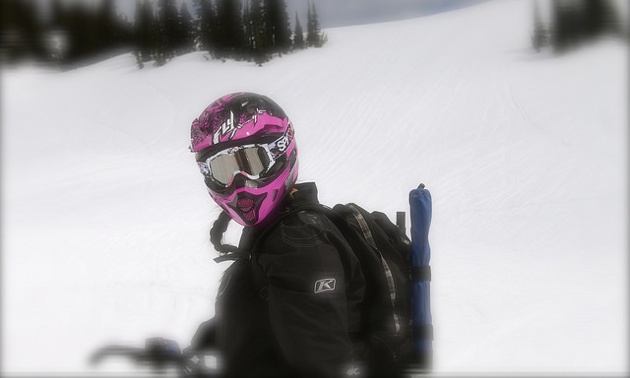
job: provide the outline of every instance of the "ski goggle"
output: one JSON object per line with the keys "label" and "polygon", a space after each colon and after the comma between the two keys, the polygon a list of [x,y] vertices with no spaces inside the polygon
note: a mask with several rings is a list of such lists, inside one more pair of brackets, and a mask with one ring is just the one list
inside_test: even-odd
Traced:
{"label": "ski goggle", "polygon": [[225,149],[205,158],[205,160],[198,163],[201,173],[208,178],[215,185],[219,188],[226,188],[230,186],[238,173],[251,180],[258,180],[265,177],[265,175],[271,171],[276,162],[287,150],[293,138],[293,130],[290,124],[288,130],[279,138],[269,143],[257,143],[238,146]]}

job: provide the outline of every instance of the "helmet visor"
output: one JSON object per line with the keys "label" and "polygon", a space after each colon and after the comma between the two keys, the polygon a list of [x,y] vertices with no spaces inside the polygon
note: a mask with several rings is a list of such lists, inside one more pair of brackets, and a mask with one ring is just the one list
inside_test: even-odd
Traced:
{"label": "helmet visor", "polygon": [[249,180],[258,180],[266,178],[268,174],[272,174],[276,169],[272,169],[278,160],[282,160],[293,139],[293,129],[290,123],[288,129],[276,139],[266,143],[256,143],[229,147],[209,155],[203,152],[198,153],[198,164],[201,172],[206,178],[206,184],[213,190],[220,193],[228,191],[237,175],[242,175]]}
{"label": "helmet visor", "polygon": [[251,179],[258,179],[262,174],[270,169],[274,162],[267,149],[262,146],[250,145],[224,150],[206,160],[206,164],[208,168],[213,180],[222,185],[229,186],[236,174],[240,173]]}

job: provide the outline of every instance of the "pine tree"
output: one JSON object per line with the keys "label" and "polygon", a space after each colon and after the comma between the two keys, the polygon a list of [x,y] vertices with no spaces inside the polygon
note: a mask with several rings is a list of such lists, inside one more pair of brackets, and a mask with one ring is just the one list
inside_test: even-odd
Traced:
{"label": "pine tree", "polygon": [[94,13],[90,11],[88,7],[82,3],[72,3],[67,13],[67,23],[65,26],[65,31],[69,37],[68,63],[75,62],[89,57],[96,49],[98,37],[96,21],[96,17]]}
{"label": "pine tree", "polygon": [[242,53],[245,49],[246,43],[242,29],[241,4],[239,0],[218,0],[217,7],[217,37],[216,44],[218,57],[223,59],[229,57],[240,59],[242,58]]}
{"label": "pine tree", "polygon": [[322,34],[320,28],[319,22],[319,18],[316,7],[314,2],[309,2],[307,17],[307,45],[310,47],[322,47],[326,40]]}
{"label": "pine tree", "polygon": [[307,13],[307,37],[306,42],[308,47],[312,46],[312,42],[314,38],[314,33],[313,16],[312,11],[311,4],[310,0],[309,0],[308,4]]}
{"label": "pine tree", "polygon": [[[65,10],[60,0],[53,0],[51,4],[50,11],[50,20],[48,26],[48,30],[55,30],[55,29],[59,30],[63,29],[66,22],[65,18]],[[14,0],[8,0],[9,3]]]}
{"label": "pine tree", "polygon": [[113,0],[102,0],[97,9],[96,30],[96,47],[100,50],[108,50],[115,46],[118,41],[118,32],[116,22],[116,18]]}
{"label": "pine tree", "polygon": [[129,19],[126,14],[118,13],[116,20],[116,47],[133,47],[133,23]]}
{"label": "pine tree", "polygon": [[600,37],[607,34],[618,34],[621,30],[614,6],[609,0],[584,0],[583,10],[584,28],[585,37],[590,40]]}
{"label": "pine tree", "polygon": [[153,59],[153,55],[158,47],[158,35],[157,24],[152,7],[149,1],[145,0],[138,0],[136,4],[135,21],[133,30],[134,48],[134,55],[136,56],[138,67],[142,68],[145,63]]}
{"label": "pine tree", "polygon": [[[50,7],[50,16],[48,22],[45,27],[49,40],[47,42],[49,55],[48,56],[54,63],[63,63],[67,58],[67,54],[69,47],[69,37],[65,31],[67,22],[66,12],[60,0],[53,0]],[[3,16],[7,13],[4,11]],[[9,0],[10,4],[13,0]]]}
{"label": "pine tree", "polygon": [[249,12],[250,28],[250,43],[252,55],[255,62],[259,65],[261,65],[269,60],[267,40],[266,37],[265,22],[263,12],[263,8],[260,0],[251,0]]}
{"label": "pine tree", "polygon": [[284,0],[265,0],[264,14],[266,33],[266,40],[270,47],[272,53],[285,53],[289,51],[291,47],[291,33],[289,21],[286,9],[286,4]]}
{"label": "pine tree", "polygon": [[535,0],[533,4],[534,8],[534,30],[532,36],[532,44],[535,50],[538,52],[548,43],[548,31],[542,20],[539,7],[538,0]]}
{"label": "pine tree", "polygon": [[194,35],[192,21],[192,17],[189,11],[185,2],[182,5],[178,14],[177,23],[177,37],[176,50],[177,54],[187,53],[193,50],[194,39]]}
{"label": "pine tree", "polygon": [[157,48],[154,52],[154,57],[157,65],[159,66],[163,65],[169,60],[176,56],[178,28],[178,14],[174,0],[160,0],[158,7],[158,29],[159,35]]}
{"label": "pine tree", "polygon": [[293,40],[293,45],[294,49],[303,49],[305,46],[305,44],[303,32],[298,15],[297,11],[296,13],[295,20],[295,30]]}
{"label": "pine tree", "polygon": [[1,0],[0,47],[1,58],[6,59],[11,63],[16,63],[24,59],[42,59],[46,57],[45,47],[43,43],[43,32],[40,21],[35,17],[37,13],[33,2],[28,0]]}
{"label": "pine tree", "polygon": [[250,13],[250,4],[248,0],[244,0],[243,9],[242,19],[243,27],[243,31],[246,45],[249,52],[252,48],[252,39],[253,35],[252,28],[252,23]]}
{"label": "pine tree", "polygon": [[587,42],[592,41],[604,35],[610,34],[618,36],[623,36],[622,26],[619,21],[613,2],[609,0],[553,0],[552,5],[552,27],[553,31],[551,40],[555,53],[563,53],[569,50],[574,49]]}
{"label": "pine tree", "polygon": [[47,52],[46,45],[44,40],[45,32],[43,24],[38,15],[39,14],[36,3],[31,0],[23,0],[21,1],[23,8],[22,19],[20,28],[22,32],[27,45],[26,49],[31,57],[36,60],[45,60],[47,57]]}
{"label": "pine tree", "polygon": [[561,0],[553,0],[552,5],[552,22],[553,26],[552,43],[555,53],[562,53],[573,47],[577,38],[575,26],[575,11],[573,10],[571,5]]}
{"label": "pine tree", "polygon": [[214,56],[217,43],[217,36],[218,30],[216,9],[210,0],[196,0],[196,12],[199,16],[197,31],[197,39],[196,44],[200,50],[209,52]]}

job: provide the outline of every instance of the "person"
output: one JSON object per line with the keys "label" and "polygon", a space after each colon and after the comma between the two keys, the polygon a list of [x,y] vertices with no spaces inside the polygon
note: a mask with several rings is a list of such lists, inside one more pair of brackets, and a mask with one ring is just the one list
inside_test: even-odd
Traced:
{"label": "person", "polygon": [[[365,293],[365,281],[358,261],[341,233],[328,218],[315,211],[293,211],[318,202],[316,183],[298,183],[298,152],[293,125],[281,107],[268,97],[252,93],[234,93],[222,97],[208,106],[191,125],[191,148],[211,198],[221,207],[222,211],[211,232],[211,239],[217,250],[225,255],[218,260],[234,259],[222,277],[216,300],[214,318],[200,325],[191,343],[193,349],[214,349],[218,351],[220,376],[228,377],[338,377],[357,374],[355,363],[360,347],[354,336],[360,328],[360,305]],[[238,247],[222,244],[221,237],[231,219],[244,226]],[[263,291],[258,283],[257,272],[265,283]]]}

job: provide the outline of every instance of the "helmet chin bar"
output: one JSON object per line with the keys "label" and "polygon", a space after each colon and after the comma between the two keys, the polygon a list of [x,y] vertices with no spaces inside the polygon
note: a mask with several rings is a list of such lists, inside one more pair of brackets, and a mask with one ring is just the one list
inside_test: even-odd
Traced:
{"label": "helmet chin bar", "polygon": [[[269,194],[267,191],[260,194],[255,194],[244,191],[236,194],[230,203],[226,203],[224,209],[227,208],[230,215],[235,221],[243,226],[252,226],[258,223],[265,218],[261,219],[261,209],[265,203],[265,201]],[[269,215],[266,212],[264,216]]]}

